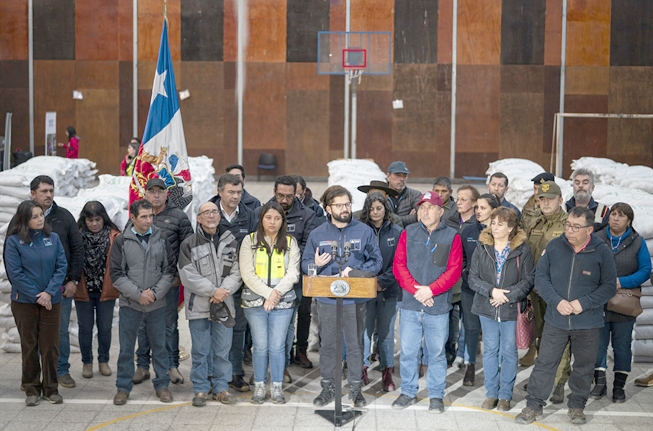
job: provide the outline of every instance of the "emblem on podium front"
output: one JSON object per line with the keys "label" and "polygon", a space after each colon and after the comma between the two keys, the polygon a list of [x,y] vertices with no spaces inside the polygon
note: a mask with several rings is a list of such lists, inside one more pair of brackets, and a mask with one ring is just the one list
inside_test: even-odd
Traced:
{"label": "emblem on podium front", "polygon": [[335,296],[338,297],[343,297],[347,295],[350,291],[350,287],[349,283],[343,280],[335,280],[335,281],[331,283],[330,288],[331,293]]}

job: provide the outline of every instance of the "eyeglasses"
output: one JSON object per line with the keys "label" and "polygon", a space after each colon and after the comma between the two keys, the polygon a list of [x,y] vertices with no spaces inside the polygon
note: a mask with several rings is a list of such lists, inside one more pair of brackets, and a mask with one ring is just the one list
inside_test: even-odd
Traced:
{"label": "eyeglasses", "polygon": [[350,209],[352,204],[350,203],[352,202],[347,202],[349,203],[333,204],[328,205],[335,208],[339,211],[345,208],[348,209]]}
{"label": "eyeglasses", "polygon": [[567,222],[564,226],[565,230],[569,230],[569,229],[573,232],[579,232],[579,230],[583,228],[587,228],[591,226],[592,225],[583,226],[575,225],[571,225],[571,224]]}
{"label": "eyeglasses", "polygon": [[201,216],[217,216],[219,213],[219,211],[217,210],[206,210],[198,214]]}
{"label": "eyeglasses", "polygon": [[294,200],[295,196],[295,194],[283,194],[277,193],[275,196],[278,202],[279,201],[290,201]]}

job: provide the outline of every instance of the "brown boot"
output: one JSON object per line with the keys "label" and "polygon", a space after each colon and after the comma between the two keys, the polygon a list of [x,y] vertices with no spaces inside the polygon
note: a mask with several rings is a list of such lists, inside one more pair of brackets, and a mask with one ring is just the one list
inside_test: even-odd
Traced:
{"label": "brown boot", "polygon": [[300,367],[309,369],[314,367],[312,363],[307,356],[307,352],[306,349],[297,349],[297,352],[295,356],[295,362],[300,365]]}
{"label": "brown boot", "polygon": [[533,344],[532,346],[530,346],[527,352],[523,357],[519,359],[519,365],[526,367],[530,367],[530,366],[534,365],[535,360],[538,356],[537,349]]}

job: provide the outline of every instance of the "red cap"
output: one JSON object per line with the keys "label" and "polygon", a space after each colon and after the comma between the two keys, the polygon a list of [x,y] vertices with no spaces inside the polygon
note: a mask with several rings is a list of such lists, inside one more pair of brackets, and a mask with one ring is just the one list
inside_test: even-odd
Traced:
{"label": "red cap", "polygon": [[422,195],[417,205],[418,206],[425,202],[429,202],[433,205],[438,205],[436,206],[442,207],[442,202],[440,197],[437,193],[429,191]]}

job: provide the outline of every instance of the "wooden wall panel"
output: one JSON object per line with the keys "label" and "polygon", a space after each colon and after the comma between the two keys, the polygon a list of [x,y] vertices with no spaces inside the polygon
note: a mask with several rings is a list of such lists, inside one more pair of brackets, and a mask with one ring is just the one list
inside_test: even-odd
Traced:
{"label": "wooden wall panel", "polygon": [[565,94],[585,94],[604,95],[608,94],[610,68],[597,66],[570,66],[566,68],[565,89]]}
{"label": "wooden wall panel", "polygon": [[[118,60],[120,47],[120,22],[118,10],[119,2],[108,2],[104,0],[87,0],[75,2],[75,60]],[[98,13],[101,9],[102,13]]]}
{"label": "wooden wall panel", "polygon": [[33,38],[34,60],[71,60],[75,59],[75,29],[76,25],[75,18],[75,0],[34,0],[33,5],[33,16],[34,34]]}
{"label": "wooden wall panel", "polygon": [[543,125],[544,93],[501,93],[500,128],[500,144],[499,158],[510,158],[515,157],[529,159],[541,164],[546,161],[540,145],[542,141]]}
{"label": "wooden wall panel", "polygon": [[248,0],[249,32],[249,37],[247,49],[247,62],[286,62],[286,0]]}
{"label": "wooden wall panel", "polygon": [[[223,91],[223,115],[224,119],[223,134],[223,140],[221,156],[213,161],[216,172],[224,172],[224,170],[229,164],[237,162],[238,143],[238,132],[237,127],[238,123],[237,116],[237,105],[234,91]],[[248,168],[248,175],[255,172]]]}
{"label": "wooden wall panel", "polygon": [[554,114],[560,111],[559,107],[560,99],[560,68],[556,66],[544,66],[544,101],[543,124],[543,131],[542,152],[551,154]]}
{"label": "wooden wall panel", "polygon": [[310,176],[328,176],[327,166],[329,149],[329,118],[328,113],[329,95],[327,90],[292,90],[286,92],[286,135],[287,139],[286,148],[286,168],[289,173],[297,173],[310,174]]}
{"label": "wooden wall panel", "polygon": [[[329,76],[329,139],[330,159],[343,157],[344,145],[344,77],[340,76]],[[333,154],[338,154],[334,158]]]}
{"label": "wooden wall panel", "polygon": [[223,14],[224,4],[223,0],[184,0],[181,4],[181,59],[185,61],[221,61],[223,57],[223,40],[224,18]]}
{"label": "wooden wall panel", "polygon": [[610,46],[610,66],[653,66],[653,2],[637,0],[613,0],[611,11]]}
{"label": "wooden wall panel", "polygon": [[[395,0],[376,0],[372,2],[357,1],[351,2],[351,31],[388,31],[392,32],[394,27],[394,12]],[[343,0],[342,3],[346,2]]]}
{"label": "wooden wall panel", "polygon": [[[133,131],[133,86],[132,61],[120,61],[118,67],[119,85],[118,83],[119,93],[119,126],[120,130],[119,137],[119,143],[121,150],[121,154],[125,154],[127,146],[134,134]],[[138,134],[140,137],[140,130]]]}
{"label": "wooden wall panel", "polygon": [[191,97],[180,102],[180,107],[184,128],[186,141],[188,149],[203,148],[215,148],[221,150],[223,146],[223,126],[224,122],[223,101],[223,65],[219,62],[198,61],[198,62],[184,61],[181,65],[183,79],[178,81],[181,88],[190,90]]}
{"label": "wooden wall panel", "polygon": [[45,111],[57,111],[57,142],[64,142],[66,127],[71,126],[75,127],[81,137],[85,138],[83,132],[78,128],[76,114],[76,101],[72,99],[72,91],[77,89],[75,85],[76,75],[74,61],[34,60],[34,122],[35,144],[35,155],[44,155]]}
{"label": "wooden wall panel", "polygon": [[452,52],[453,14],[453,0],[438,0],[438,28],[437,63],[452,63]]}
{"label": "wooden wall panel", "polygon": [[458,64],[475,64],[492,65],[500,63],[501,34],[501,0],[486,0],[482,1],[472,0],[459,0],[458,5]]}
{"label": "wooden wall panel", "polygon": [[28,25],[27,2],[23,0],[3,0],[0,4],[0,60],[26,60],[28,57]]}
{"label": "wooden wall panel", "polygon": [[357,130],[357,158],[373,158],[381,166],[386,166],[393,161],[388,158],[392,151],[392,127],[393,123],[392,96],[392,91],[362,91],[358,93]]}
{"label": "wooden wall panel", "polygon": [[[408,187],[411,187],[411,178],[427,178],[431,180],[438,176],[449,176],[449,147],[446,148],[443,148],[437,152],[429,151],[393,151],[390,161],[400,160],[405,162],[411,173],[408,180]],[[386,171],[389,164],[380,165],[381,170]]]}
{"label": "wooden wall panel", "polygon": [[[277,162],[277,166],[276,170],[271,171],[261,170],[261,180],[266,181],[274,181],[275,178],[281,175],[285,175],[297,172],[290,172],[286,167],[286,150],[282,149],[260,149],[255,148],[251,149],[243,149],[243,165],[250,180],[254,180],[258,174],[257,167],[259,158],[261,153],[271,153],[275,155]],[[236,163],[236,158],[234,157],[230,163]],[[225,168],[223,168],[218,172],[223,172]],[[270,190],[270,195],[273,193]]]}
{"label": "wooden wall panel", "polygon": [[[437,152],[439,158],[441,157],[449,160],[450,149],[451,113],[451,93],[438,91],[436,95],[435,124],[435,134],[436,138],[434,147]],[[446,164],[448,170],[448,161]]]}
{"label": "wooden wall panel", "polygon": [[499,152],[456,152],[456,159],[455,168],[456,177],[460,178],[463,176],[485,176],[485,171],[487,170],[489,163],[496,161],[499,157]]}
{"label": "wooden wall panel", "polygon": [[133,0],[118,0],[119,42],[119,60],[124,61],[133,61]]}
{"label": "wooden wall panel", "polygon": [[544,66],[517,65],[501,66],[501,91],[502,95],[506,93],[544,93]]}
{"label": "wooden wall panel", "polygon": [[546,0],[545,23],[544,59],[544,65],[561,65],[561,50],[562,28],[562,4],[563,0]]}
{"label": "wooden wall panel", "polygon": [[544,64],[545,17],[546,0],[502,0],[501,35],[501,64],[520,64],[539,65]]}
{"label": "wooden wall panel", "polygon": [[609,52],[610,48],[610,18],[611,0],[569,0],[568,4],[567,27],[567,46],[566,57],[568,66],[608,66],[610,58]]}
{"label": "wooden wall panel", "polygon": [[438,33],[438,0],[395,0],[394,40],[394,63],[437,63]]}
{"label": "wooden wall panel", "polygon": [[500,97],[500,66],[467,65],[458,67],[457,115],[456,128],[456,152],[491,152],[495,153],[499,151],[499,119]]}
{"label": "wooden wall panel", "polygon": [[223,16],[224,14],[223,33],[223,58],[225,62],[232,62],[236,61],[237,55],[237,22],[235,6],[235,2],[229,0],[224,3]]}
{"label": "wooden wall panel", "polygon": [[436,113],[437,71],[437,65],[401,64],[395,64],[393,76],[395,80],[393,98],[403,100],[404,108],[394,110],[392,135],[393,149],[404,149],[408,151],[416,151],[421,149],[427,151],[434,149],[436,130],[434,111]]}
{"label": "wooden wall panel", "polygon": [[317,75],[317,63],[285,63],[285,72],[286,90],[329,90],[329,75]]}
{"label": "wooden wall panel", "polygon": [[117,89],[119,86],[119,66],[118,61],[75,61],[76,79],[76,87],[82,89]]}
{"label": "wooden wall panel", "polygon": [[287,62],[317,62],[317,33],[320,31],[328,31],[330,20],[330,4],[329,0],[287,0],[286,59]]}
{"label": "wooden wall panel", "polygon": [[285,126],[286,122],[285,87],[285,65],[270,63],[247,63],[247,90],[244,96],[243,114],[244,118],[243,147],[249,149],[273,149],[284,150],[286,142]]}
{"label": "wooden wall panel", "polygon": [[[138,40],[138,54],[139,60],[157,60],[163,26],[163,3],[159,0],[139,0],[138,7],[138,25],[139,29]],[[171,56],[173,61],[179,61],[181,58],[181,17],[180,2],[168,2],[168,33]]]}
{"label": "wooden wall panel", "polygon": [[[25,150],[29,150],[30,143],[29,138],[29,93],[27,88],[4,88],[0,87],[0,113],[4,119],[7,112],[12,112],[12,150],[19,148]],[[0,125],[0,136],[5,136],[5,121],[2,121]],[[41,155],[42,151],[43,145],[41,145]]]}
{"label": "wooden wall panel", "polygon": [[[573,159],[585,156],[600,157],[607,157],[607,119],[596,119],[575,118],[564,120],[564,136],[563,175],[566,179],[572,172],[569,166]],[[596,95],[567,95],[565,99],[565,111],[575,113],[598,112],[608,113],[608,96]]]}
{"label": "wooden wall panel", "polygon": [[80,157],[95,161],[100,172],[118,175],[121,158],[125,155],[120,152],[119,141],[119,89],[81,89],[84,93],[84,99],[76,102],[76,130],[81,137],[79,153]]}
{"label": "wooden wall panel", "polygon": [[18,88],[27,89],[29,85],[28,62],[27,60],[0,60],[0,88],[10,89],[13,88]]}

